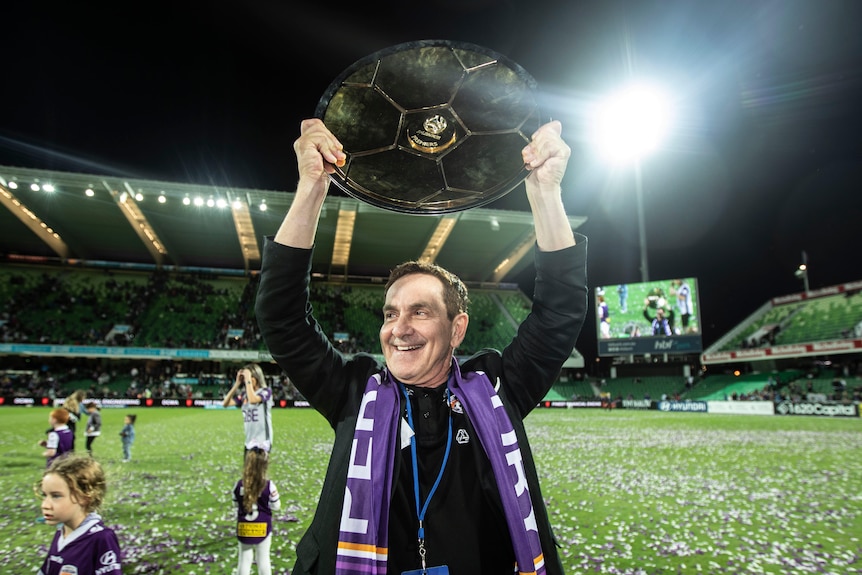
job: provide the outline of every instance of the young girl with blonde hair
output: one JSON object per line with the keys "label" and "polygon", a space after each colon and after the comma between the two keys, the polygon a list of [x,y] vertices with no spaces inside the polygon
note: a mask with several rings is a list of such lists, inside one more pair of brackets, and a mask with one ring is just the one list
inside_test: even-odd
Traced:
{"label": "young girl with blonde hair", "polygon": [[253,560],[257,563],[258,575],[271,575],[270,553],[272,534],[272,513],[280,509],[280,498],[276,486],[268,477],[269,453],[261,444],[252,443],[246,451],[242,479],[237,482],[233,491],[233,500],[237,507],[238,564],[237,575],[249,575]]}

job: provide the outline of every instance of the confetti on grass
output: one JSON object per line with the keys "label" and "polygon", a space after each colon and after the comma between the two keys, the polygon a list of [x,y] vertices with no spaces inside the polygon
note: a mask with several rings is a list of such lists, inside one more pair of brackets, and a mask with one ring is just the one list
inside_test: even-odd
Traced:
{"label": "confetti on grass", "polygon": [[[847,575],[862,573],[862,421],[803,417],[731,416],[650,412],[541,409],[533,412],[526,421],[545,496],[567,575],[591,574],[646,575],[688,574],[749,575],[757,573]],[[102,514],[121,540],[127,574],[232,574],[236,565],[235,517],[230,492],[242,469],[242,426],[237,412],[184,409],[140,409],[132,463],[119,462],[120,442],[106,432],[95,447],[110,476],[109,498]],[[41,475],[43,463],[31,437],[41,438],[47,410],[0,407],[0,490],[4,512],[0,519],[0,573],[33,573],[44,559],[52,528],[34,523],[40,508],[31,486]],[[331,447],[332,431],[313,410],[275,410],[276,440],[270,471],[283,500],[275,521],[271,555],[274,575],[288,575],[295,560],[295,546],[310,522],[319,497]],[[121,428],[123,410],[103,410],[103,429]]]}

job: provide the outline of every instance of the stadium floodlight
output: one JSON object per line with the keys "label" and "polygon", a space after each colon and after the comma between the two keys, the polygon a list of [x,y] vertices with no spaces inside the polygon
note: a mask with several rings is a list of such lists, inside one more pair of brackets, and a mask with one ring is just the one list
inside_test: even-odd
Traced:
{"label": "stadium floodlight", "polygon": [[671,112],[670,101],[657,87],[643,83],[631,85],[609,97],[600,104],[593,119],[591,138],[600,155],[608,162],[617,165],[630,163],[634,167],[639,234],[641,282],[649,281],[646,240],[641,167],[641,159],[659,146],[669,130],[671,123]]}
{"label": "stadium floodlight", "polygon": [[636,162],[659,146],[667,133],[671,122],[671,110],[668,98],[657,87],[647,84],[635,84],[613,94],[601,103],[597,111],[593,126],[593,138],[598,150],[606,160],[616,164]]}
{"label": "stadium floodlight", "polygon": [[807,295],[809,291],[808,265],[807,267],[807,254],[804,250],[802,253],[802,263],[798,267],[794,273],[795,277],[803,280],[804,290]]}

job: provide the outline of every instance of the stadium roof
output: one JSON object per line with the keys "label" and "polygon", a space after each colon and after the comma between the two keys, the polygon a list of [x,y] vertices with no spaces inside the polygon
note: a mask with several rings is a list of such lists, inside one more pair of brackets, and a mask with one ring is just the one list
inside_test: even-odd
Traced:
{"label": "stadium roof", "polygon": [[[0,253],[6,261],[131,264],[253,272],[259,269],[263,237],[275,234],[294,195],[285,191],[244,189],[0,166]],[[535,240],[530,213],[476,208],[451,214],[419,216],[386,211],[348,197],[330,194],[325,203],[317,236],[313,272],[323,278],[340,279],[378,278],[387,276],[390,268],[405,260],[427,258],[458,274],[465,282],[512,283],[518,273],[533,263],[530,253]],[[586,217],[569,217],[573,228],[583,225]]]}

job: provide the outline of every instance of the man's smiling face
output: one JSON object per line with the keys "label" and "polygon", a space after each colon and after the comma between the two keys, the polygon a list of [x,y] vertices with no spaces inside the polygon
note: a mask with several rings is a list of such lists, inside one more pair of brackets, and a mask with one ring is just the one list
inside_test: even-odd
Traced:
{"label": "man's smiling face", "polygon": [[451,364],[453,351],[462,342],[468,322],[467,314],[459,313],[451,321],[448,317],[443,295],[443,284],[439,279],[429,274],[416,273],[402,277],[393,283],[386,293],[380,337],[381,347],[388,368],[395,378],[403,383],[423,387],[436,387],[445,383]]}

